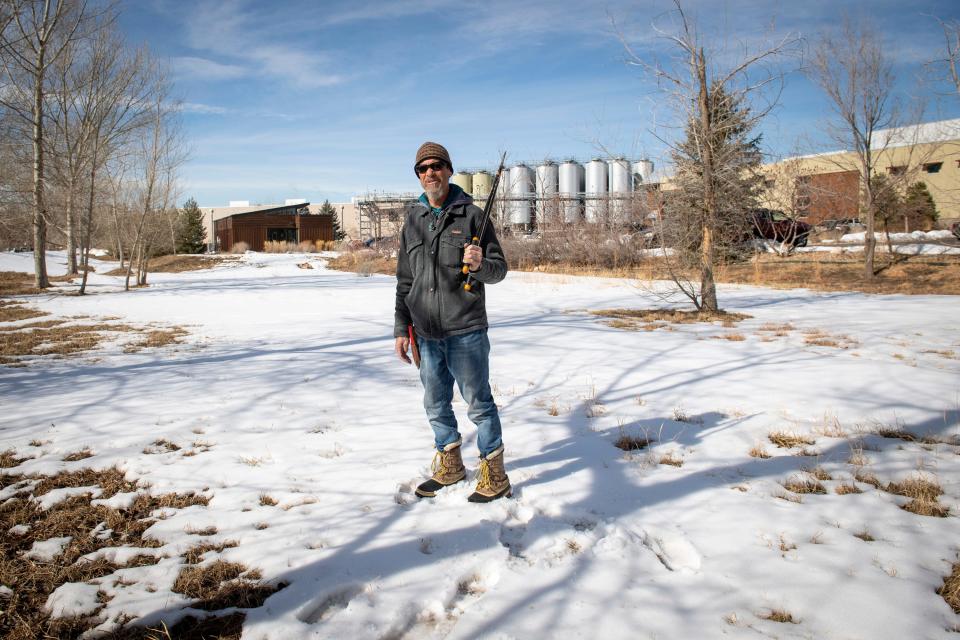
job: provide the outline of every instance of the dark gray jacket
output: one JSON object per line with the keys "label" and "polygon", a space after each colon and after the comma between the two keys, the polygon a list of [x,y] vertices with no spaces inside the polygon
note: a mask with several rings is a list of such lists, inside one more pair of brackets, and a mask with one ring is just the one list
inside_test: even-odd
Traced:
{"label": "dark gray jacket", "polygon": [[450,184],[451,193],[439,219],[420,201],[407,206],[398,255],[394,337],[407,336],[407,325],[413,324],[418,335],[430,339],[438,339],[488,328],[485,304],[485,285],[502,281],[507,271],[507,264],[491,222],[487,226],[480,243],[483,253],[482,267],[472,274],[474,284],[469,292],[462,287],[466,277],[462,272],[463,245],[479,232],[482,221],[482,211],[456,184]]}

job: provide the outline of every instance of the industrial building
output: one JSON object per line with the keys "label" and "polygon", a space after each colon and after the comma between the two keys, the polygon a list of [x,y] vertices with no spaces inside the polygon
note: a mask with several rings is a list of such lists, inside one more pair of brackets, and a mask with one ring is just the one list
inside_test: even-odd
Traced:
{"label": "industrial building", "polygon": [[[885,175],[902,189],[914,182],[925,183],[938,209],[941,224],[960,219],[960,119],[926,123],[916,126],[881,130],[874,133],[873,160],[878,174]],[[762,166],[766,188],[762,199],[765,207],[781,210],[813,225],[828,220],[859,218],[860,174],[857,156],[849,150],[790,158]]]}
{"label": "industrial building", "polygon": [[306,200],[289,200],[283,205],[250,205],[248,201],[233,202],[227,207],[201,207],[209,250],[230,252],[237,243],[243,242],[253,251],[262,251],[267,241],[298,243],[306,241],[312,242],[333,240],[332,216],[312,214]]}

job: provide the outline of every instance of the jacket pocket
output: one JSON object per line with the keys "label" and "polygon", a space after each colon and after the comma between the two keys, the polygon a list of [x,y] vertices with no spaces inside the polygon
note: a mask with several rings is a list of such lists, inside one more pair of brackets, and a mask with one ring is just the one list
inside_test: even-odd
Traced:
{"label": "jacket pocket", "polygon": [[415,282],[420,277],[423,265],[423,240],[419,240],[407,246],[406,250],[409,264],[410,266],[412,278]]}
{"label": "jacket pocket", "polygon": [[441,237],[440,242],[440,263],[444,266],[458,268],[463,267],[463,247],[464,241],[460,238],[453,238]]}

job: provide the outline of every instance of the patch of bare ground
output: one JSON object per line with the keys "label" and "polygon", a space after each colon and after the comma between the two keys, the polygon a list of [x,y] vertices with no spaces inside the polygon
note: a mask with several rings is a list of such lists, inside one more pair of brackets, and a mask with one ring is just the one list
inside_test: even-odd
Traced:
{"label": "patch of bare ground", "polygon": [[193,608],[214,611],[230,607],[245,608],[261,607],[266,598],[288,585],[282,582],[275,585],[262,582],[259,571],[248,571],[244,565],[237,563],[218,560],[208,564],[183,567],[171,590],[197,601],[189,605]]}
{"label": "patch of bare ground", "polygon": [[12,322],[32,318],[45,316],[50,314],[25,306],[22,301],[0,300],[0,322]]}
{"label": "patch of bare ground", "polygon": [[767,323],[760,326],[757,330],[760,332],[769,333],[778,337],[783,337],[788,335],[790,331],[795,330],[795,327],[789,323]]}
{"label": "patch of bare ground", "polygon": [[779,448],[793,448],[805,445],[810,446],[815,444],[815,439],[808,436],[795,433],[791,431],[780,430],[768,433],[768,440]]}
{"label": "patch of bare ground", "polygon": [[776,608],[758,615],[760,618],[774,622],[783,623],[798,624],[799,620],[795,619],[791,613],[782,609]]}
{"label": "patch of bare ground", "polygon": [[200,564],[203,559],[203,555],[211,551],[221,553],[228,548],[234,548],[238,546],[238,542],[233,540],[229,540],[219,544],[203,543],[195,545],[190,548],[183,554],[184,560],[187,564],[194,565]]}
{"label": "patch of bare ground", "polygon": [[941,486],[934,480],[918,475],[907,479],[901,482],[890,482],[885,487],[881,487],[884,491],[909,498],[910,502],[900,507],[905,510],[918,515],[938,517],[948,517],[950,508],[942,505],[938,501],[938,497],[944,493]]}
{"label": "patch of bare ground", "polygon": [[725,327],[734,326],[738,322],[751,317],[745,314],[728,312],[702,312],[694,310],[668,309],[632,309],[619,308],[611,309],[591,310],[591,314],[607,319],[606,324],[611,327],[634,331],[641,330],[651,331],[660,328],[665,328],[672,324],[711,323],[720,321]]}
{"label": "patch of bare ground", "polygon": [[[170,255],[151,258],[147,269],[149,273],[176,273],[208,269],[224,263],[239,261],[239,256],[221,255],[184,255]],[[125,276],[127,272],[127,267],[113,269],[105,274],[112,276]]]}
{"label": "patch of bare ground", "polygon": [[97,348],[105,341],[121,333],[137,334],[142,336],[139,340],[126,346],[124,352],[133,352],[148,348],[157,348],[179,343],[188,332],[181,327],[161,328],[150,327],[142,328],[120,323],[71,324],[60,320],[49,320],[10,328],[0,333],[0,364],[15,365],[28,364],[32,358],[47,356],[62,358],[84,353]]}
{"label": "patch of bare ground", "polygon": [[234,612],[228,615],[207,617],[200,619],[192,616],[188,616],[169,628],[164,622],[152,627],[140,627],[136,626],[126,627],[103,637],[104,640],[240,640],[242,633],[242,627],[246,614],[242,612]]}
{"label": "patch of bare ground", "polygon": [[138,342],[128,345],[124,349],[125,354],[139,351],[146,348],[158,348],[174,344],[179,344],[183,341],[180,339],[189,333],[181,327],[173,327],[165,329],[155,329],[147,330],[146,335]]}
{"label": "patch of bare ground", "polygon": [[841,349],[847,349],[860,345],[856,340],[845,335],[837,335],[831,334],[819,329],[809,329],[804,331],[804,341],[806,345],[836,348]]}
{"label": "patch of bare ground", "polygon": [[[88,469],[46,476],[0,475],[0,485],[11,490],[14,494],[0,505],[0,583],[10,588],[13,593],[5,600],[0,619],[0,637],[18,640],[45,638],[74,638],[95,625],[96,621],[80,618],[50,620],[43,606],[50,594],[62,584],[106,577],[124,567],[154,564],[159,560],[147,550],[161,546],[158,541],[144,536],[144,532],[156,521],[155,511],[160,508],[175,509],[208,502],[204,496],[173,494],[151,496],[141,492],[129,507],[117,509],[91,504],[91,494],[70,497],[44,510],[34,498],[59,488],[93,486],[101,488],[100,498],[108,498],[118,493],[138,492],[138,484],[125,479],[123,471],[113,468],[99,471]],[[25,557],[35,541],[68,536],[72,538],[60,555],[49,561],[40,561]],[[102,549],[121,546],[145,549],[124,566],[102,559],[80,560]],[[117,638],[136,637],[119,634]]]}
{"label": "patch of bare ground", "polygon": [[345,252],[334,258],[328,259],[328,268],[340,271],[353,272],[365,275],[376,273],[392,276],[396,274],[396,260],[371,250],[356,250],[358,251]]}
{"label": "patch of bare ground", "polygon": [[952,566],[951,574],[943,579],[943,585],[937,590],[937,594],[941,596],[953,610],[955,613],[960,614],[960,562],[956,562]]}

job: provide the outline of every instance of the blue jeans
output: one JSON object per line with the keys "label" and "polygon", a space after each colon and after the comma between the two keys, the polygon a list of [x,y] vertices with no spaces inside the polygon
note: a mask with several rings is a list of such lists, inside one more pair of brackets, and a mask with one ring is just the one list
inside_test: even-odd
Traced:
{"label": "blue jeans", "polygon": [[424,407],[435,436],[435,443],[438,451],[461,438],[452,406],[454,381],[458,385],[461,395],[468,405],[468,416],[478,427],[478,447],[481,457],[485,457],[501,446],[501,425],[497,407],[493,399],[489,384],[489,341],[485,329],[466,334],[453,336],[440,340],[433,340],[417,337],[421,360],[420,375],[424,388]]}

